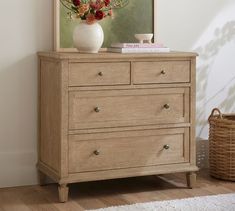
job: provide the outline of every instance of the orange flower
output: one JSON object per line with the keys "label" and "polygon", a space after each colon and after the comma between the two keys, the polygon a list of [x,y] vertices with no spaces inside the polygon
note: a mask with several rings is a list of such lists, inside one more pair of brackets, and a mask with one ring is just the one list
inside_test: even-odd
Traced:
{"label": "orange flower", "polygon": [[104,8],[106,6],[105,3],[106,2],[102,2],[100,5],[100,8]]}
{"label": "orange flower", "polygon": [[113,10],[111,8],[108,13],[109,16],[113,17]]}
{"label": "orange flower", "polygon": [[81,4],[81,5],[78,10],[79,11],[79,15],[82,16],[84,16],[85,13],[89,11],[89,4]]}
{"label": "orange flower", "polygon": [[86,17],[86,23],[89,24],[93,24],[96,20],[95,16],[94,15],[94,14],[89,13]]}

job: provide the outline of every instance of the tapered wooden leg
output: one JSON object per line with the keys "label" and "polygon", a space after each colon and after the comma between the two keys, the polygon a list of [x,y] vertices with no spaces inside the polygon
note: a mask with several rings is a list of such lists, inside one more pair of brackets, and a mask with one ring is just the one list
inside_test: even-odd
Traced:
{"label": "tapered wooden leg", "polygon": [[61,184],[61,186],[60,184],[58,188],[59,196],[59,201],[63,203],[63,202],[67,202],[68,201],[68,197],[69,189],[67,186],[67,184]]}
{"label": "tapered wooden leg", "polygon": [[194,172],[188,172],[190,173],[186,173],[187,184],[188,188],[192,188],[191,189],[195,187],[196,181],[196,173]]}
{"label": "tapered wooden leg", "polygon": [[38,181],[39,185],[44,186],[42,185],[46,185],[46,180],[47,178],[45,174],[40,171],[38,171]]}

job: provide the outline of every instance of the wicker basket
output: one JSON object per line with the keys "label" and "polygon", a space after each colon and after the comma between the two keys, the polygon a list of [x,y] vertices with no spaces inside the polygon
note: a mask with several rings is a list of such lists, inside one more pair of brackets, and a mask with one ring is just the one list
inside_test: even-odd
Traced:
{"label": "wicker basket", "polygon": [[209,134],[209,155],[210,171],[210,175],[217,178],[226,180],[235,181],[235,115],[225,115],[221,113],[219,109],[215,108],[212,112],[209,118],[210,127]]}

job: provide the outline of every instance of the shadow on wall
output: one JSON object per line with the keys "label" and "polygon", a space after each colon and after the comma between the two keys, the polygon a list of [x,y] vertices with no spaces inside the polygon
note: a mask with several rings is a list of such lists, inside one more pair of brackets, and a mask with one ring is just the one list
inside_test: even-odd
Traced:
{"label": "shadow on wall", "polygon": [[199,53],[200,57],[200,65],[197,70],[197,114],[196,118],[198,131],[197,132],[198,141],[202,135],[203,131],[208,125],[207,118],[208,120],[208,114],[206,111],[206,109],[211,102],[220,95],[226,90],[228,90],[228,96],[219,103],[213,106],[220,108],[223,112],[230,111],[235,107],[235,75],[221,88],[215,94],[209,98],[207,96],[208,93],[206,91],[209,85],[208,80],[213,73],[213,69],[211,68],[215,62],[217,56],[222,48],[228,43],[232,41],[235,37],[235,21],[231,21],[226,23],[223,27],[217,28],[214,32],[214,38],[209,42],[203,46],[194,50]]}

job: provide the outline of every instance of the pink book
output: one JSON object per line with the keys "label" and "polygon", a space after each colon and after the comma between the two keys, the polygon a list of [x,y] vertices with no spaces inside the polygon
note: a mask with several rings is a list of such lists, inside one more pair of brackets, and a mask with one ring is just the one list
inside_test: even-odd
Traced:
{"label": "pink book", "polygon": [[110,45],[112,46],[110,47],[123,48],[164,48],[163,44],[153,43],[114,43]]}

